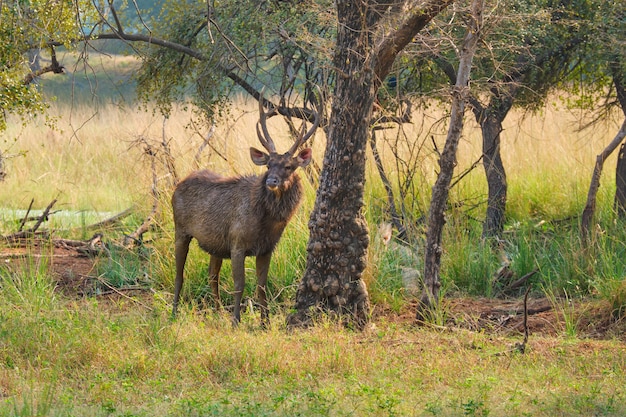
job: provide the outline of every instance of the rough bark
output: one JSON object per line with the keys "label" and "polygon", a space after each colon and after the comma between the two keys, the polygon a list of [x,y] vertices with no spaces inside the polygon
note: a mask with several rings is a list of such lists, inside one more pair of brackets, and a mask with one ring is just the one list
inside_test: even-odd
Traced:
{"label": "rough bark", "polygon": [[367,290],[362,278],[369,240],[366,222],[362,213],[365,165],[365,151],[368,125],[375,93],[375,78],[372,68],[367,68],[363,59],[371,53],[365,46],[371,44],[371,31],[366,28],[373,23],[362,25],[361,16],[373,17],[364,3],[356,5],[346,1],[337,1],[339,23],[337,39],[338,48],[334,61],[339,73],[336,85],[329,124],[328,139],[315,205],[309,221],[310,234],[306,269],[297,291],[295,308],[298,312],[289,318],[289,325],[306,325],[317,309],[342,315],[349,313],[360,327],[368,321],[369,301]]}
{"label": "rough bark", "polygon": [[[449,4],[452,0],[431,0],[418,9],[408,12],[400,7],[389,7],[387,2],[338,0],[336,4],[338,17],[337,40],[334,61],[337,78],[329,124],[327,145],[314,208],[309,221],[310,236],[307,251],[307,266],[296,293],[295,312],[287,319],[290,326],[307,326],[319,311],[341,315],[360,329],[369,321],[369,299],[366,286],[362,279],[369,241],[367,225],[362,211],[365,179],[365,156],[373,103],[382,79],[387,75],[396,56],[428,22]],[[395,12],[401,22],[397,30],[384,38],[381,42],[375,42],[378,21]],[[399,6],[400,2],[391,5]]]}
{"label": "rough bark", "polygon": [[417,313],[417,319],[424,319],[427,315],[427,311],[437,306],[439,300],[441,256],[443,251],[442,240],[442,234],[445,221],[445,208],[447,203],[451,181],[456,163],[456,154],[463,127],[464,112],[469,94],[469,89],[468,85],[473,57],[478,45],[482,20],[483,0],[473,0],[472,5],[472,18],[468,23],[468,29],[461,48],[459,66],[456,78],[456,83],[452,91],[452,103],[449,129],[444,147],[439,161],[440,171],[432,191],[432,197],[428,217],[428,226],[426,235],[424,281],[424,287]]}

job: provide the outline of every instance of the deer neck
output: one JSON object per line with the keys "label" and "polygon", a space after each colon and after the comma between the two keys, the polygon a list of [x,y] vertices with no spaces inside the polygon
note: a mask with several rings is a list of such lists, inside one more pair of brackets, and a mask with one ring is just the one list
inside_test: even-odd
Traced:
{"label": "deer neck", "polygon": [[293,174],[291,178],[275,191],[268,189],[265,185],[267,174],[258,178],[260,181],[257,188],[259,191],[256,196],[259,207],[262,207],[265,215],[279,221],[286,221],[291,217],[298,206],[303,192],[301,181],[297,174]]}

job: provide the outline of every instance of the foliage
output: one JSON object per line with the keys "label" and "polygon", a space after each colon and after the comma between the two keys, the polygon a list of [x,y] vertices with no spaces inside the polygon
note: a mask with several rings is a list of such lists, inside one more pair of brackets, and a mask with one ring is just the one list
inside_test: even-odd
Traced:
{"label": "foliage", "polygon": [[[477,52],[472,73],[472,95],[488,100],[489,95],[504,99],[514,95],[516,105],[534,110],[540,109],[547,93],[581,64],[581,51],[587,48],[594,24],[596,6],[590,1],[561,1],[541,0],[531,1],[508,0],[486,3],[485,20],[481,34],[483,45]],[[458,59],[460,40],[463,35],[463,21],[468,20],[461,4],[442,14],[428,31],[417,38],[396,65],[397,95],[401,97],[408,95],[426,97],[438,96],[442,91],[440,86],[454,83],[454,64]]]}
{"label": "foliage", "polygon": [[[7,114],[15,113],[25,119],[32,114],[42,113],[46,107],[45,102],[39,92],[36,84],[29,81],[29,77],[39,70],[40,50],[49,48],[51,41],[58,45],[70,46],[82,32],[81,22],[87,22],[94,17],[88,0],[65,1],[53,6],[46,0],[31,0],[27,2],[12,0],[0,2],[0,110],[0,131],[5,130]],[[81,10],[81,15],[77,17],[76,10]]]}
{"label": "foliage", "polygon": [[189,57],[179,51],[158,47],[142,49],[144,64],[137,78],[140,97],[146,101],[156,100],[164,114],[170,113],[172,101],[190,101],[208,121],[222,115],[226,108],[226,102],[243,89],[250,93],[260,90],[261,86],[268,85],[278,89],[281,100],[289,99],[291,94],[309,94],[313,84],[323,84],[326,80],[322,79],[329,55],[327,43],[333,35],[328,14],[325,10],[331,5],[324,2],[259,2],[253,1],[229,2],[218,2],[210,7],[211,15],[207,17],[207,7],[203,3],[180,1],[168,1],[153,24],[152,30],[154,35],[200,52],[200,57]]}

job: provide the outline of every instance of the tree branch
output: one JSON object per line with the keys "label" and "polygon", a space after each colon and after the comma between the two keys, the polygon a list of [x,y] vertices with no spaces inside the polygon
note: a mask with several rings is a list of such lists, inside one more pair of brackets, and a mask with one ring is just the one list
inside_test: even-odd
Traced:
{"label": "tree branch", "polygon": [[51,51],[51,64],[36,71],[30,73],[26,75],[23,81],[23,85],[29,85],[36,78],[46,73],[51,72],[58,74],[64,73],[64,66],[60,65],[56,57],[55,47],[50,45]]}
{"label": "tree branch", "polygon": [[385,39],[378,47],[375,55],[376,63],[374,70],[379,80],[384,79],[389,72],[394,61],[398,53],[403,50],[422,29],[436,16],[454,0],[430,0],[422,7],[413,9],[405,22],[398,29]]}

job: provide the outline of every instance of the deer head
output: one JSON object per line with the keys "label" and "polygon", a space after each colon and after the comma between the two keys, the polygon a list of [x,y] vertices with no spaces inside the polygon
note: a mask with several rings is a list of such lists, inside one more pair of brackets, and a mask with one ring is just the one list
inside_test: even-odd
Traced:
{"label": "deer head", "polygon": [[269,134],[266,124],[267,118],[277,114],[276,110],[273,106],[270,111],[266,113],[263,106],[264,101],[262,92],[259,99],[259,108],[260,118],[256,128],[259,140],[268,153],[266,153],[253,147],[250,148],[250,155],[254,164],[261,166],[267,166],[268,170],[268,175],[266,181],[266,186],[275,193],[289,183],[292,175],[298,167],[305,167],[310,163],[312,155],[312,148],[305,148],[300,151],[294,156],[298,148],[302,145],[312,136],[319,125],[320,121],[320,112],[315,112],[315,118],[312,127],[306,132],[306,122],[303,122],[300,133],[289,150],[283,154],[278,154],[274,142]]}

